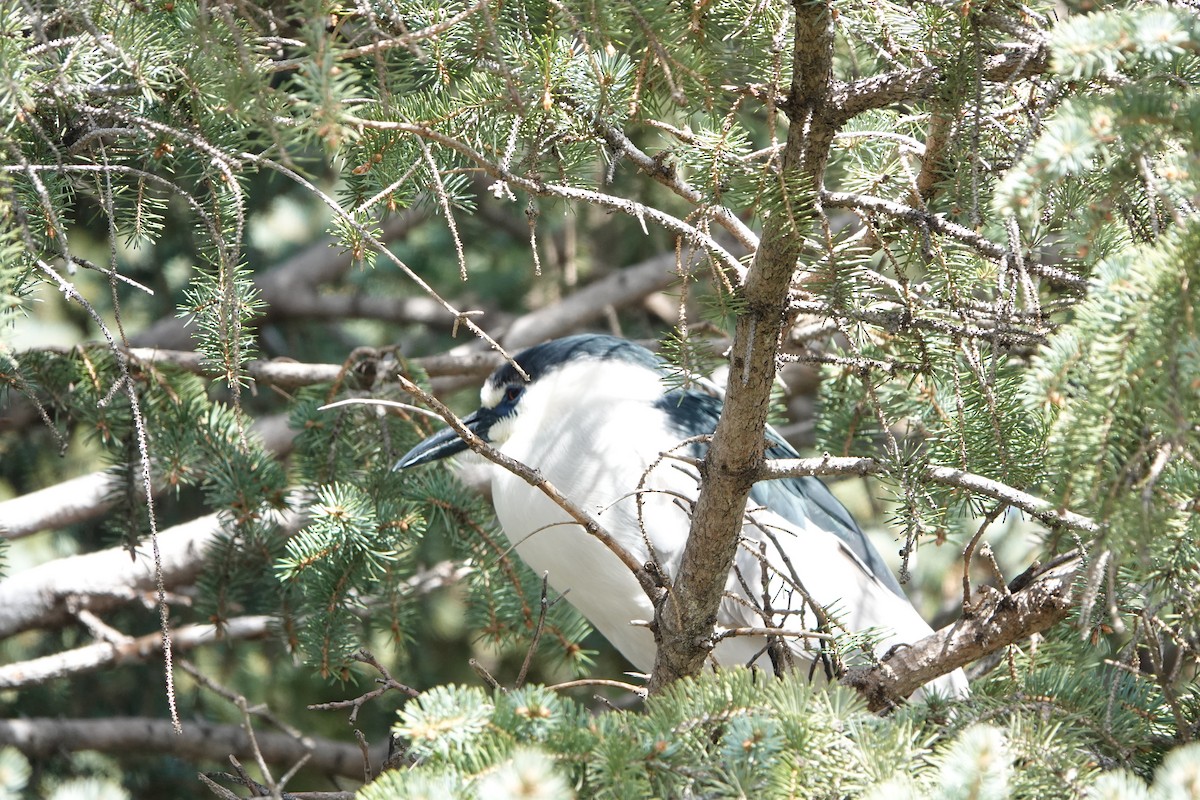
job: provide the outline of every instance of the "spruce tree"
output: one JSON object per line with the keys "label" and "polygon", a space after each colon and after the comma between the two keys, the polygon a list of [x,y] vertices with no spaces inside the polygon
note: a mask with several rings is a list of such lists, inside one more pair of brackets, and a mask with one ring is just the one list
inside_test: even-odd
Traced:
{"label": "spruce tree", "polygon": [[[1195,796],[1200,382],[1197,63],[1200,33],[1193,3],[1028,6],[1001,2],[522,1],[238,4],[167,0],[127,4],[31,1],[0,6],[0,493],[0,761],[0,797],[254,796],[331,789],[364,797],[1154,797]],[[396,457],[433,429],[430,391],[458,408],[502,355],[556,334],[604,326],[659,343],[683,383],[734,361],[746,379],[730,381],[683,567],[656,618],[660,655],[647,684],[634,684],[581,618],[515,557],[468,471],[393,472]],[[813,686],[805,676],[700,669],[740,515],[723,511],[757,476],[862,475],[844,494],[899,555],[898,571],[944,632],[875,661],[861,637],[835,641],[841,685]],[[919,683],[966,664],[974,677],[969,701],[902,702]],[[811,457],[764,463],[757,445],[771,408]],[[176,759],[136,758],[141,747]]]}

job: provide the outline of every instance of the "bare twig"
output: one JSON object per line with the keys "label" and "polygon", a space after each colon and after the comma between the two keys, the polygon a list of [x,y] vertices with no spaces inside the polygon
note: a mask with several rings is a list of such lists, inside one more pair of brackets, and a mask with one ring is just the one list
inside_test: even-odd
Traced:
{"label": "bare twig", "polygon": [[[190,721],[181,735],[175,735],[169,721],[154,718],[115,717],[103,719],[67,719],[33,718],[0,720],[0,746],[11,745],[30,757],[45,757],[64,751],[92,750],[118,754],[141,753],[168,753],[177,758],[201,760],[223,760],[231,753],[243,756],[250,755],[250,743],[241,725],[219,725],[197,720]],[[257,737],[261,755],[270,764],[290,765],[311,752],[310,766],[319,771],[356,780],[362,778],[362,759],[358,746],[314,737],[303,742],[285,734],[260,733]],[[379,748],[372,754],[377,762],[384,757],[383,749]]]}
{"label": "bare twig", "polygon": [[645,687],[609,679],[579,679],[556,684],[546,688],[557,691],[578,688],[600,686],[620,689],[644,698],[648,694]]}
{"label": "bare twig", "polygon": [[369,745],[365,736],[360,729],[354,728],[354,734],[363,757],[364,777],[364,782],[369,782],[373,775],[370,756]]}
{"label": "bare twig", "polygon": [[[242,800],[239,796],[217,783],[210,774],[200,773],[199,778],[216,796],[222,800]],[[221,775],[217,777],[231,777]]]}
{"label": "bare twig", "polygon": [[77,302],[95,322],[103,334],[118,364],[120,375],[112,391],[123,389],[129,401],[135,442],[139,459],[139,473],[141,488],[146,499],[146,510],[153,567],[153,578],[159,613],[166,693],[172,722],[177,732],[181,731],[175,695],[169,617],[155,504],[152,491],[149,443],[142,407],[129,372],[128,362],[104,320],[90,303],[50,265],[38,258],[37,263],[67,297]]}
{"label": "bare twig", "polygon": [[524,684],[527,674],[544,629],[547,614],[551,604],[548,595],[548,573],[543,573],[539,607],[539,613],[533,637],[529,645],[524,659],[513,688],[521,688]]}
{"label": "bare twig", "polygon": [[813,639],[828,641],[835,641],[837,637],[828,633],[808,630],[796,630],[774,627],[740,627],[736,628],[717,628],[714,638],[716,642],[731,637],[747,636],[760,637],[777,637]]}
{"label": "bare twig", "polygon": [[[1023,511],[1049,526],[1060,526],[1096,534],[1101,528],[1100,523],[1071,511],[1055,507],[1052,503],[994,480],[958,469],[930,464],[923,469],[924,478],[933,482],[965,489],[996,500]],[[827,455],[813,458],[767,460],[759,471],[757,480],[764,480],[813,475],[849,474],[862,476],[886,472],[885,465],[877,459],[869,457],[833,457]]]}
{"label": "bare twig", "polygon": [[418,139],[426,165],[429,171],[435,196],[441,209],[454,246],[460,272],[460,280],[465,282],[468,278],[468,269],[462,243],[454,217],[451,201],[441,178],[441,171],[435,160],[427,142],[423,139]]}
{"label": "bare twig", "polygon": [[633,574],[648,596],[653,600],[657,595],[657,587],[654,580],[639,561],[615,540],[594,518],[563,495],[537,471],[493,448],[465,426],[462,421],[445,405],[415,384],[401,376],[400,381],[403,388],[438,413],[466,444],[468,448],[524,480],[532,486],[540,490],[589,534],[605,545]]}
{"label": "bare twig", "polygon": [[350,708],[351,713],[348,719],[351,724],[355,723],[360,710],[367,703],[390,691],[398,691],[410,698],[418,697],[420,692],[396,680],[371,652],[363,649],[350,656],[351,660],[370,665],[380,673],[381,677],[374,680],[380,687],[357,697],[347,700],[336,701],[308,706],[309,710],[338,710]]}
{"label": "bare twig", "polygon": [[506,693],[508,690],[475,658],[471,658],[467,661],[469,665],[492,690],[497,690]]}
{"label": "bare twig", "polygon": [[975,549],[978,543],[988,528],[999,516],[1007,506],[1003,503],[998,503],[991,511],[987,513],[976,532],[963,550],[963,573],[962,582],[963,586],[962,605],[962,612],[965,617],[970,613],[970,598],[971,594],[970,571]]}
{"label": "bare twig", "polygon": [[[0,689],[16,689],[114,666],[146,661],[156,656],[161,647],[161,633],[154,633],[120,642],[99,642],[79,648],[25,661],[0,666]],[[271,618],[266,616],[246,616],[226,620],[220,629],[210,624],[183,626],[174,631],[173,644],[176,651],[183,651],[215,642],[266,637],[270,629]]]}
{"label": "bare twig", "polygon": [[[277,716],[265,704],[250,706],[244,695],[221,684],[187,659],[181,659],[180,666],[203,687],[223,698],[239,709],[243,716],[243,724],[253,744],[254,732],[250,726],[250,716],[258,717],[287,735],[299,740],[305,739],[303,733]],[[269,777],[269,773],[264,771],[264,775]],[[262,754],[254,754],[257,758]]]}
{"label": "bare twig", "polygon": [[[26,570],[0,581],[0,639],[31,628],[62,625],[72,619],[71,608],[86,608],[98,612],[143,599],[155,591],[154,561],[143,551],[136,552],[133,558],[125,547],[119,546],[105,550],[58,559]],[[162,580],[166,587],[193,583],[203,567],[203,549],[220,534],[223,525],[218,514],[210,514],[159,532]],[[282,523],[286,530],[298,530],[299,518],[291,513],[283,515]]]}

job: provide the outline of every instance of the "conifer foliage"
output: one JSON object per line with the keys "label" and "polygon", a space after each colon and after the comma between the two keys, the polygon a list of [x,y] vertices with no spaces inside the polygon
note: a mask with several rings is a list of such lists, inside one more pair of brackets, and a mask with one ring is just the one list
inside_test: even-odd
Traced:
{"label": "conifer foliage", "polygon": [[[1200,528],[1200,216],[1200,26],[1193,2],[1032,5],[964,0],[643,0],[400,0],[244,2],[31,0],[0,4],[0,575],[0,797],[299,796],[312,789],[371,799],[422,797],[1197,797]],[[578,615],[515,557],[469,471],[393,472],[398,457],[433,429],[426,390],[466,408],[465,393],[515,349],[555,335],[601,326],[659,342],[680,383],[715,372],[734,355],[745,377],[730,381],[686,555],[653,619],[661,644],[654,674],[633,682]],[[898,572],[947,632],[874,660],[866,636],[832,638],[841,685],[813,686],[806,675],[701,670],[725,570],[711,561],[742,523],[723,513],[751,470],[763,476],[863,475],[875,502],[855,511],[900,553]],[[817,422],[779,420],[815,457],[763,464],[755,447],[774,399]],[[968,664],[974,677],[970,700],[902,701],[920,683]]]}

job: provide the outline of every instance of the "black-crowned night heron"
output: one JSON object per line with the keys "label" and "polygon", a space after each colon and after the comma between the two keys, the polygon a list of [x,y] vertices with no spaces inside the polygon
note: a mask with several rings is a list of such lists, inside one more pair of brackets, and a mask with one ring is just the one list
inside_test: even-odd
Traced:
{"label": "black-crowned night heron", "polygon": [[[589,513],[640,563],[655,562],[666,576],[676,575],[690,528],[690,508],[698,493],[698,470],[677,456],[702,456],[705,444],[681,442],[714,432],[723,401],[709,393],[666,386],[666,365],[644,347],[610,336],[585,334],[559,339],[526,349],[514,358],[530,378],[528,382],[510,363],[495,370],[481,389],[481,408],[463,420],[469,429],[503,453],[535,469],[580,508]],[[807,477],[760,482],[751,492],[740,544],[717,617],[722,629],[830,630],[835,633],[874,631],[877,654],[932,633],[855,520],[819,479]],[[653,619],[653,606],[628,567],[539,490],[505,469],[492,467],[492,495],[498,519],[519,556],[582,613],[626,658],[644,672],[653,667],[656,646],[648,627],[632,623]],[[772,667],[763,635],[720,637],[711,658],[718,665],[758,664]],[[405,470],[464,451],[467,445],[448,428],[422,441],[396,464]],[[811,664],[819,657],[819,638],[783,635],[795,662]],[[944,694],[965,695],[967,681],[959,670],[936,681],[934,687]],[[771,430],[768,457],[795,458],[798,454]]]}

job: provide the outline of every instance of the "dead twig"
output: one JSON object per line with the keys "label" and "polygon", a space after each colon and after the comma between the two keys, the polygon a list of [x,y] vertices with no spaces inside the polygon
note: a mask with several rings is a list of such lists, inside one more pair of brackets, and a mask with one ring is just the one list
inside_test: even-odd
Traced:
{"label": "dead twig", "polygon": [[364,705],[390,691],[399,691],[412,699],[420,695],[419,691],[395,679],[373,654],[363,648],[350,656],[351,660],[370,665],[380,673],[381,677],[375,679],[375,683],[380,684],[377,688],[355,698],[306,706],[310,710],[338,710],[352,708],[348,721],[355,724],[359,712]]}

